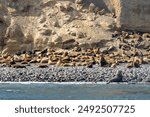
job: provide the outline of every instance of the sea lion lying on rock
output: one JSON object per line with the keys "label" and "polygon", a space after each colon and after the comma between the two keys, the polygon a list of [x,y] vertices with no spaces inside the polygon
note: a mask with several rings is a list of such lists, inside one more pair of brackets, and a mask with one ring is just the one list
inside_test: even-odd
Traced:
{"label": "sea lion lying on rock", "polygon": [[116,77],[110,80],[109,80],[107,84],[109,84],[111,82],[123,82],[123,78],[122,71],[117,71]]}

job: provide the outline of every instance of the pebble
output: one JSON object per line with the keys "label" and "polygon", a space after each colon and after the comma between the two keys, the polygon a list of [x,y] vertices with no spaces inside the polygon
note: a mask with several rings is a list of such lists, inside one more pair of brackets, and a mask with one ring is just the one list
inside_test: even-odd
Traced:
{"label": "pebble", "polygon": [[75,67],[60,67],[48,66],[40,68],[39,68],[34,64],[30,66],[26,66],[26,68],[17,68],[19,69],[8,67],[0,67],[0,80],[3,82],[27,82],[32,81],[37,82],[105,82],[110,81],[111,77],[112,79],[116,78],[116,74],[119,69],[120,71],[121,69],[123,78],[129,83],[134,82],[138,83],[139,82],[148,82],[150,81],[149,79],[150,69],[149,65],[143,65],[139,68],[133,68],[129,69],[124,66],[126,65],[121,65],[115,68],[105,67],[100,67],[99,65],[95,65],[91,68],[87,68],[87,66]]}

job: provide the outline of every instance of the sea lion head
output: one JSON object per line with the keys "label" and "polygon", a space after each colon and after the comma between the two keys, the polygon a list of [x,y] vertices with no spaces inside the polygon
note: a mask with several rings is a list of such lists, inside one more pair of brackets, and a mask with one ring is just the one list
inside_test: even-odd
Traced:
{"label": "sea lion head", "polygon": [[120,70],[117,71],[117,76],[121,76],[122,78],[122,71]]}

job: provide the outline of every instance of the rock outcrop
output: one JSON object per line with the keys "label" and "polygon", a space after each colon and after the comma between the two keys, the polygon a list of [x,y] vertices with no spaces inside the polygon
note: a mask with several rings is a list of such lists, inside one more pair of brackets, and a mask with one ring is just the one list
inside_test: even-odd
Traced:
{"label": "rock outcrop", "polygon": [[149,4],[148,0],[113,0],[0,0],[0,51],[3,53],[14,53],[20,51],[36,49],[40,50],[46,47],[58,48],[65,49],[71,49],[75,47],[87,48],[96,47],[106,47],[108,42],[112,41],[112,32],[118,28],[132,30],[146,31],[150,31],[149,24],[150,23],[149,16]]}
{"label": "rock outcrop", "polygon": [[117,20],[117,26],[123,30],[135,30],[145,32],[150,32],[150,2],[149,0],[114,0],[116,12]]}

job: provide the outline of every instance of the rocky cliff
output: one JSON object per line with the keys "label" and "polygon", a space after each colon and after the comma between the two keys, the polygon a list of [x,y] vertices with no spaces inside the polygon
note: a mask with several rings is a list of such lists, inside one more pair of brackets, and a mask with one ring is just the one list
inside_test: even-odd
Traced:
{"label": "rocky cliff", "polygon": [[[23,50],[42,49],[46,47],[58,48],[65,49],[70,49],[78,46],[83,48],[98,47],[104,47],[108,45],[112,40],[112,32],[119,28],[124,29],[144,31],[150,31],[149,25],[149,7],[144,7],[145,5],[147,6],[148,0],[125,0],[127,1],[119,0],[0,0],[0,33],[1,31],[0,40],[0,51],[3,53],[10,52],[8,53],[13,53],[17,51]],[[137,14],[140,13],[140,16]],[[142,6],[138,5],[142,4]]]}

